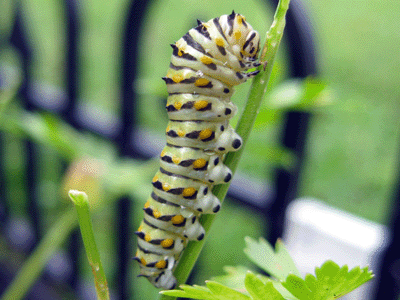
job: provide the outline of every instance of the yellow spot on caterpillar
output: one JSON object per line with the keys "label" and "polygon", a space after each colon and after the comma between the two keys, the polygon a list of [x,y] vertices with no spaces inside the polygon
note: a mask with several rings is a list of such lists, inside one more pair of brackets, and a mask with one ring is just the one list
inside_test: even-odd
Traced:
{"label": "yellow spot on caterpillar", "polygon": [[198,100],[200,101],[196,101],[194,104],[194,106],[196,110],[200,110],[206,107],[207,107],[208,103],[207,101],[203,100]]}
{"label": "yellow spot on caterpillar", "polygon": [[177,133],[179,137],[184,137],[185,136],[185,132],[181,130],[178,130]]}
{"label": "yellow spot on caterpillar", "polygon": [[172,79],[175,83],[179,83],[180,82],[184,79],[182,75],[178,74],[177,74],[173,76]]}
{"label": "yellow spot on caterpillar", "polygon": [[223,47],[225,44],[223,38],[218,37],[218,38],[215,39],[215,42],[217,46]]}
{"label": "yellow spot on caterpillar", "polygon": [[145,234],[145,238],[144,236],[145,241],[149,242],[150,240],[151,242],[151,236],[149,234]]}
{"label": "yellow spot on caterpillar", "polygon": [[145,259],[143,258],[140,259],[142,265],[146,266],[146,264],[147,264]]}
{"label": "yellow spot on caterpillar", "polygon": [[160,157],[161,157],[165,156],[166,152],[166,151],[167,150],[163,149],[160,155]]}
{"label": "yellow spot on caterpillar", "polygon": [[172,220],[171,218],[173,224],[180,224],[184,222],[185,218],[181,215],[177,215],[173,217],[172,216]]}
{"label": "yellow spot on caterpillar", "polygon": [[200,59],[201,62],[207,65],[213,63],[213,61],[210,57],[206,56],[202,56]]}
{"label": "yellow spot on caterpillar", "polygon": [[202,130],[199,135],[200,139],[203,140],[208,138],[212,135],[213,131],[211,129],[207,128],[207,129]]}
{"label": "yellow spot on caterpillar", "polygon": [[168,133],[170,129],[169,125],[168,127],[167,125],[166,132]]}
{"label": "yellow spot on caterpillar", "polygon": [[184,48],[179,46],[177,47],[179,47],[178,50],[178,56],[182,56],[184,53]]}
{"label": "yellow spot on caterpillar", "polygon": [[141,225],[138,229],[138,230],[140,233],[143,229],[143,225]]}
{"label": "yellow spot on caterpillar", "polygon": [[198,78],[194,84],[195,84],[195,86],[199,87],[208,85],[210,81],[204,78],[199,78],[199,80]]}
{"label": "yellow spot on caterpillar", "polygon": [[162,189],[165,191],[167,191],[171,189],[170,185],[167,183],[162,183]]}
{"label": "yellow spot on caterpillar", "polygon": [[182,103],[180,102],[176,102],[174,103],[174,107],[176,110],[180,110],[182,106]]}
{"label": "yellow spot on caterpillar", "polygon": [[153,212],[153,216],[158,219],[159,218],[160,218],[162,214],[156,209],[154,209]]}
{"label": "yellow spot on caterpillar", "polygon": [[139,251],[137,249],[135,256],[138,257],[139,255]]}
{"label": "yellow spot on caterpillar", "polygon": [[192,187],[188,187],[190,188],[185,188],[182,193],[182,196],[185,197],[190,197],[194,195],[196,191],[196,189]]}
{"label": "yellow spot on caterpillar", "polygon": [[245,22],[245,17],[243,16],[237,16],[237,20],[238,24],[242,24],[243,22],[244,20]]}
{"label": "yellow spot on caterpillar", "polygon": [[174,157],[173,155],[172,160],[175,164],[179,164],[180,162],[180,158],[175,156]]}
{"label": "yellow spot on caterpillar", "polygon": [[150,202],[148,201],[147,201],[144,206],[146,208],[148,208],[150,206]]}
{"label": "yellow spot on caterpillar", "polygon": [[165,260],[161,260],[154,265],[159,269],[163,269],[165,268],[167,264]]}
{"label": "yellow spot on caterpillar", "polygon": [[193,166],[193,167],[197,169],[202,168],[206,165],[206,160],[201,158],[202,159],[198,159],[194,161]]}
{"label": "yellow spot on caterpillar", "polygon": [[234,34],[235,39],[238,40],[241,38],[242,33],[239,31],[235,31]]}
{"label": "yellow spot on caterpillar", "polygon": [[153,183],[157,181],[158,180],[158,176],[156,175],[155,175],[152,180]]}
{"label": "yellow spot on caterpillar", "polygon": [[167,248],[172,246],[174,242],[174,240],[172,239],[164,239],[164,240],[160,242],[162,243],[160,243],[163,248]]}

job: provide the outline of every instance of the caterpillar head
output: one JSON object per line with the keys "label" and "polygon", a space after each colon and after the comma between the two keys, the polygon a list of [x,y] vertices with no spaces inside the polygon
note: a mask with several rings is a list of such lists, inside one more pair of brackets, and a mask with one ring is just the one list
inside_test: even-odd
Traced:
{"label": "caterpillar head", "polygon": [[246,57],[253,58],[257,58],[259,50],[260,50],[260,39],[259,35],[257,31],[252,30],[247,34],[245,43],[243,44],[241,53]]}
{"label": "caterpillar head", "polygon": [[258,32],[254,30],[250,24],[246,22],[245,17],[233,11],[231,14],[226,16],[226,24],[224,32],[230,43],[235,52],[238,51],[243,58],[248,61],[256,59],[259,51],[260,37]]}

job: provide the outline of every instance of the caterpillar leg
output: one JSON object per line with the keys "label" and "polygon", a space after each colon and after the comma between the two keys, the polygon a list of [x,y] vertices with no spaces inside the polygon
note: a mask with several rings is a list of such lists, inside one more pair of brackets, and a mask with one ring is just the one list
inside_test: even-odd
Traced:
{"label": "caterpillar leg", "polygon": [[176,265],[176,260],[172,257],[160,257],[156,255],[153,255],[156,261],[149,263],[146,262],[146,258],[149,258],[150,255],[142,254],[140,259],[138,255],[134,259],[138,261],[141,265],[139,277],[146,277],[155,287],[168,290],[176,288],[177,281],[173,274],[173,270]]}
{"label": "caterpillar leg", "polygon": [[157,277],[150,277],[148,278],[149,280],[155,287],[167,290],[173,289],[177,286],[177,281],[173,274],[172,270],[166,270],[158,275]]}

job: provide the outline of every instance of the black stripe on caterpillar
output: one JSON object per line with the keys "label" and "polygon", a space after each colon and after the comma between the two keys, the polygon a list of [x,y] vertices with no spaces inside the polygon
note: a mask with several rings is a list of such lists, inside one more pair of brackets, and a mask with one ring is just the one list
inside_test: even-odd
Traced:
{"label": "black stripe on caterpillar", "polygon": [[213,185],[230,182],[233,173],[222,163],[225,152],[238,150],[243,143],[240,137],[229,124],[229,119],[235,115],[237,108],[230,100],[236,86],[255,76],[259,71],[245,72],[260,65],[257,59],[260,40],[259,35],[245,20],[243,16],[233,13],[213,19],[205,23],[198,21],[198,26],[190,30],[172,46],[173,50],[169,71],[163,79],[166,83],[169,95],[166,108],[170,120],[166,130],[167,144],[160,156],[160,169],[153,178],[153,191],[144,208],[145,216],[137,232],[138,240],[138,249],[135,258],[140,264],[140,276],[147,277],[156,288],[173,289],[177,283],[173,273],[181,255],[189,240],[200,240],[204,238],[205,232],[199,221],[199,216],[204,213],[209,214],[219,212],[220,202],[211,192]]}

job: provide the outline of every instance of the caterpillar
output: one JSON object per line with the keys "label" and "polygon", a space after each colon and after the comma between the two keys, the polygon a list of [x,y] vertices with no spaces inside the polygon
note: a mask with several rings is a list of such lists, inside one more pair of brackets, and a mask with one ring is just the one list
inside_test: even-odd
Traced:
{"label": "caterpillar", "polygon": [[173,51],[167,75],[163,79],[166,84],[169,95],[166,106],[169,120],[166,130],[166,145],[160,156],[160,168],[152,180],[153,190],[144,207],[144,218],[139,228],[135,233],[138,238],[138,249],[134,258],[140,265],[140,276],[146,277],[156,288],[173,289],[177,283],[173,272],[188,241],[204,239],[205,232],[199,221],[200,214],[216,214],[220,208],[220,201],[211,192],[213,185],[230,182],[232,175],[231,170],[223,164],[224,153],[235,151],[241,147],[242,141],[240,137],[229,124],[229,119],[235,115],[237,108],[230,100],[236,86],[257,75],[259,71],[245,72],[260,65],[257,59],[260,41],[259,34],[246,22],[245,17],[233,11],[230,15],[224,15],[204,23],[198,20],[198,26],[191,29],[175,43],[171,44]]}

